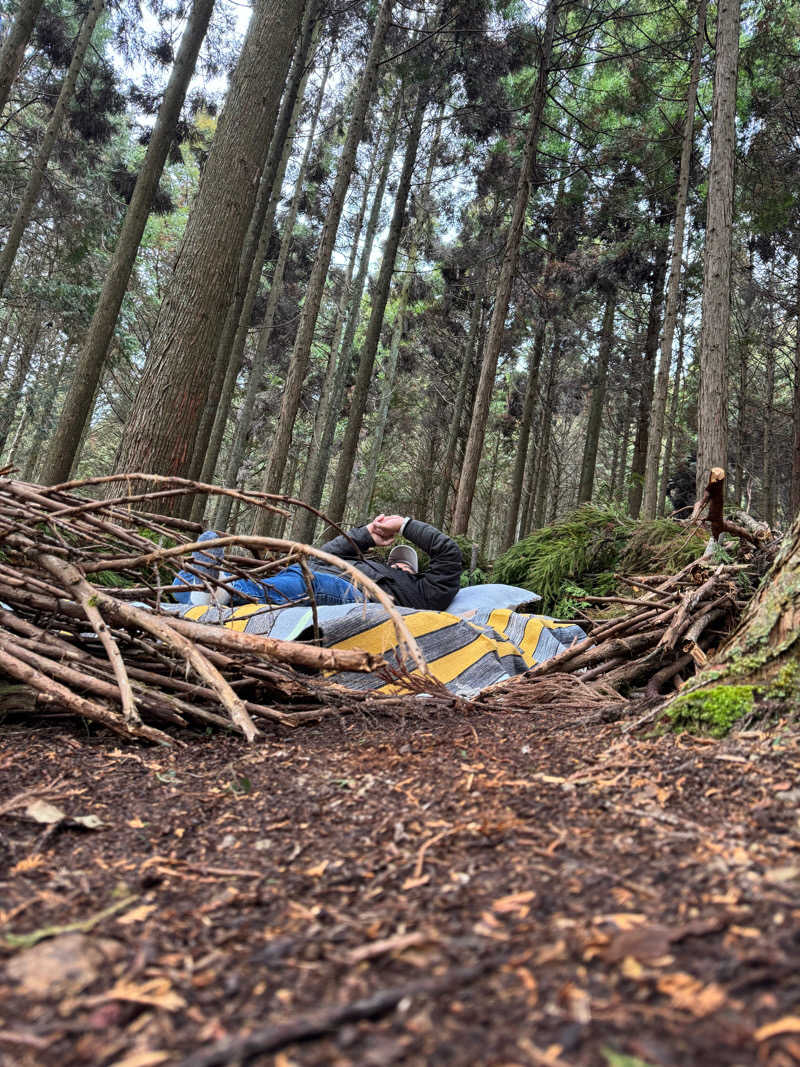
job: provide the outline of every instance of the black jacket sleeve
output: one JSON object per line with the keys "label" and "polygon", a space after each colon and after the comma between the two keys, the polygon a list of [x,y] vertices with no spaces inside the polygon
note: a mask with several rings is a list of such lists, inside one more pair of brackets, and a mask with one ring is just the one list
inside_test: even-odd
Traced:
{"label": "black jacket sleeve", "polygon": [[406,525],[403,536],[425,552],[429,557],[428,569],[418,578],[418,590],[427,607],[433,610],[445,610],[459,590],[462,570],[462,554],[456,542],[433,526],[418,520],[410,519]]}
{"label": "black jacket sleeve", "polygon": [[[345,560],[350,561],[361,559],[361,553],[364,554],[375,547],[375,543],[366,526],[359,526],[348,531],[349,537],[341,534],[321,546],[321,550]],[[357,545],[360,553],[353,547],[352,541]]]}

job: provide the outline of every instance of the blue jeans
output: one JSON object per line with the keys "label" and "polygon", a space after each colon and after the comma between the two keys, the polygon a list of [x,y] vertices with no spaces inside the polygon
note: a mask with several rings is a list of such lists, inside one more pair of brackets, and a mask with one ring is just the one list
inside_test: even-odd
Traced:
{"label": "blue jeans", "polygon": [[[226,589],[231,590],[231,604],[236,605],[253,602],[279,605],[294,601],[309,602],[308,589],[299,564],[294,564],[260,581],[244,578],[227,583]],[[316,603],[321,606],[364,601],[366,596],[347,580],[331,573],[312,570],[312,587]],[[199,585],[201,580],[189,571],[180,570],[173,584],[188,585]],[[173,593],[174,599],[181,603],[189,603],[191,598],[189,589]],[[207,565],[208,555],[196,562],[192,561],[200,573],[209,573],[212,569]]]}
{"label": "blue jeans", "polygon": [[[231,583],[229,587],[260,603],[282,604],[293,601],[308,602],[308,588],[299,564],[294,564],[260,581],[249,579],[238,579]],[[331,573],[311,569],[314,599],[318,605],[323,606],[365,601],[365,595],[347,580]],[[232,603],[246,603],[245,599],[233,597]]]}

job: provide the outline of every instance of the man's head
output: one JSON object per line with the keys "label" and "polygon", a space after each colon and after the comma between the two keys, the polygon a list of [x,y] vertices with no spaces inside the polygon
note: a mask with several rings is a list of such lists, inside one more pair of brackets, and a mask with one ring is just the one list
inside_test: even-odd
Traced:
{"label": "man's head", "polygon": [[418,557],[416,551],[409,545],[401,544],[393,547],[388,555],[387,562],[389,566],[403,570],[409,573],[416,574],[418,570]]}

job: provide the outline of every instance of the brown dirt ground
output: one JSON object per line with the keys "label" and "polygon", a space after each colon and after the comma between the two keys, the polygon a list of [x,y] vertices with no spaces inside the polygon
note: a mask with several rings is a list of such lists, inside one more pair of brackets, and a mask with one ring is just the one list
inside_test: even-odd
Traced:
{"label": "brown dirt ground", "polygon": [[[631,734],[593,709],[425,711],[411,700],[406,716],[348,716],[289,733],[274,732],[254,748],[230,737],[198,737],[176,752],[131,745],[60,719],[31,728],[6,723],[0,750],[0,802],[56,782],[50,799],[70,815],[95,814],[106,826],[95,831],[64,827],[48,832],[18,809],[0,816],[0,1062],[5,1067],[175,1064],[217,1042],[416,982],[439,980],[436,991],[411,992],[375,1019],[341,1023],[327,1034],[246,1060],[253,1064],[316,1065],[466,1064],[624,1067],[764,1064],[774,1067],[800,1063],[800,732],[781,723],[719,742],[688,736]],[[25,951],[7,938],[88,919],[115,907],[87,930],[85,944],[101,948],[84,983],[51,971],[40,994],[26,992],[17,979]],[[476,963],[485,968],[469,982],[460,969]]]}

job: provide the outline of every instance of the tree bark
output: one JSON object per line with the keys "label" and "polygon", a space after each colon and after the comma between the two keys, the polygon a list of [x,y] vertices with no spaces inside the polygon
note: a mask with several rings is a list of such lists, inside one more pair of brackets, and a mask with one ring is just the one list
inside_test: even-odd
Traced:
{"label": "tree bark", "polygon": [[800,252],[798,252],[796,266],[795,311],[796,309],[795,328],[793,395],[793,437],[791,491],[790,496],[792,513],[800,515]]}
{"label": "tree bark", "polygon": [[730,314],[730,279],[735,146],[735,126],[740,17],[740,0],[719,0],[718,6],[711,148],[708,190],[700,346],[700,380],[698,416],[697,488],[700,496],[708,481],[710,468],[727,466],[727,362]]}
{"label": "tree bark", "polygon": [[[396,144],[399,123],[400,109],[398,100],[388,134],[380,173],[368,221],[356,279],[352,288],[344,331],[332,385],[328,392],[323,391],[316,416],[311,448],[299,492],[300,499],[318,509],[329,467],[336,425],[345,389],[353,364],[353,343],[360,319],[361,305],[375,239],[380,222],[381,208]],[[299,511],[295,519],[292,536],[305,543],[310,543],[313,538],[316,521],[310,512]],[[268,520],[262,512],[256,519],[262,524]]]}
{"label": "tree bark", "polygon": [[[332,50],[328,56],[315,103],[310,126],[290,206],[284,219],[282,239],[271,282],[264,318],[249,375],[244,399],[236,419],[236,429],[228,458],[223,481],[224,486],[235,486],[246,451],[257,397],[269,353],[270,342],[278,300],[283,289],[283,280],[302,194],[304,189],[306,171],[317,128],[332,55]],[[233,498],[228,496],[219,496],[214,521],[215,528],[226,530]]]}
{"label": "tree bark", "polygon": [[528,361],[526,390],[524,398],[514,465],[509,493],[509,503],[507,511],[501,551],[505,551],[515,542],[517,534],[517,523],[520,507],[528,447],[537,395],[539,374],[544,350],[547,322],[540,312]]}
{"label": "tree bark", "polygon": [[19,355],[14,374],[4,398],[0,404],[0,455],[4,448],[31,364],[32,356],[38,340],[41,327],[41,318],[38,314],[31,323],[24,343]]}
{"label": "tree bark", "polygon": [[465,411],[468,383],[472,372],[482,309],[485,281],[485,270],[482,270],[477,280],[473,299],[467,336],[462,349],[461,368],[449,426],[445,455],[435,507],[434,524],[438,529],[443,529],[446,521],[447,504],[450,493],[460,430]]}
{"label": "tree bark", "polygon": [[494,309],[483,356],[480,376],[452,522],[452,533],[466,534],[477,479],[490,403],[523,229],[527,207],[532,192],[541,124],[547,92],[548,77],[551,63],[558,0],[548,0],[543,38],[540,49],[538,76],[532,96],[527,134],[516,192],[511,222],[508,231],[496,293]]}
{"label": "tree bark", "polygon": [[8,34],[0,51],[0,113],[2,113],[9,96],[11,86],[18,73],[34,24],[44,0],[22,0]]}
{"label": "tree bark", "polygon": [[278,492],[286,463],[303,384],[308,365],[313,338],[338,227],[355,162],[356,151],[361,138],[368,107],[373,95],[377,78],[378,66],[391,16],[392,0],[382,0],[374,30],[369,54],[364,69],[339,163],[329,206],[307,288],[290,362],[269,462],[261,488],[266,492]]}
{"label": "tree bark", "polygon": [[684,286],[681,301],[679,333],[677,359],[667,425],[667,436],[664,455],[664,460],[659,489],[658,515],[664,516],[666,509],[667,485],[669,481],[674,451],[674,444],[679,404],[682,386],[685,340],[686,290]]}
{"label": "tree bark", "polygon": [[94,0],[85,16],[77,40],[71,61],[54,109],[46,128],[38,151],[34,160],[25,190],[18,206],[0,257],[0,295],[2,295],[9,278],[22,237],[37,201],[46,170],[68,106],[74,95],[76,85],[97,21],[104,8],[105,0]]}
{"label": "tree bark", "polygon": [[591,501],[593,489],[603,409],[605,400],[608,369],[613,342],[613,327],[616,304],[616,295],[608,295],[606,302],[599,343],[581,468],[581,473],[577,499],[578,505]]}
{"label": "tree bark", "polygon": [[86,338],[78,356],[60,418],[49,445],[41,474],[44,484],[54,484],[68,479],[75,459],[82,434],[103,369],[120,310],[168,152],[189,84],[214,6],[214,0],[195,0],[150,138],[146,154],[125,216]]}
{"label": "tree bark", "polygon": [[[661,310],[663,303],[667,256],[666,237],[664,242],[657,247],[654,261],[651,297],[649,308],[647,329],[640,368],[639,399],[633,453],[631,461],[628,509],[631,517],[638,517],[641,505],[649,434],[649,421],[653,398],[655,361],[661,322]],[[663,216],[659,221],[664,224]]]}
{"label": "tree bark", "polygon": [[652,408],[645,466],[644,498],[642,507],[644,519],[655,519],[658,500],[658,477],[664,426],[675,325],[677,320],[691,154],[693,143],[697,91],[706,27],[707,0],[697,0],[697,24],[692,59],[678,180],[670,265],[661,348]]}
{"label": "tree bark", "polygon": [[343,516],[376,355],[398,249],[421,135],[424,116],[430,93],[425,84],[419,89],[414,114],[405,147],[403,166],[399,180],[388,234],[384,247],[381,265],[372,298],[371,313],[359,358],[359,363],[350,405],[350,414],[342,442],[328,510],[329,517],[338,524]]}
{"label": "tree bark", "polygon": [[[240,258],[233,298],[227,311],[193,451],[190,476],[206,482],[213,480],[236,383],[241,366],[253,309],[258,292],[284,178],[303,104],[303,99],[310,70],[307,59],[321,27],[316,17],[320,0],[311,0],[306,7],[290,73],[259,185],[259,192]],[[192,503],[191,516],[197,522],[202,516],[206,499],[198,495]]]}
{"label": "tree bark", "polygon": [[171,281],[159,311],[150,352],[120,446],[115,469],[183,475],[188,471],[195,437],[207,391],[208,367],[212,367],[230,293],[252,211],[271,129],[273,128],[302,10],[304,0],[261,0],[254,10],[251,23],[183,237]]}
{"label": "tree bark", "polygon": [[71,345],[67,344],[63,348],[61,359],[52,366],[50,375],[45,384],[39,387],[37,411],[38,423],[21,466],[24,480],[31,481],[37,480],[41,483],[39,468],[42,457],[42,449],[51,432],[55,402],[65,370],[69,363]]}
{"label": "tree bark", "polygon": [[552,439],[552,426],[555,402],[555,391],[558,369],[561,360],[562,342],[561,336],[557,334],[553,341],[550,364],[541,420],[541,440],[538,451],[538,467],[533,522],[534,528],[540,528],[545,521],[550,472],[550,451]]}

